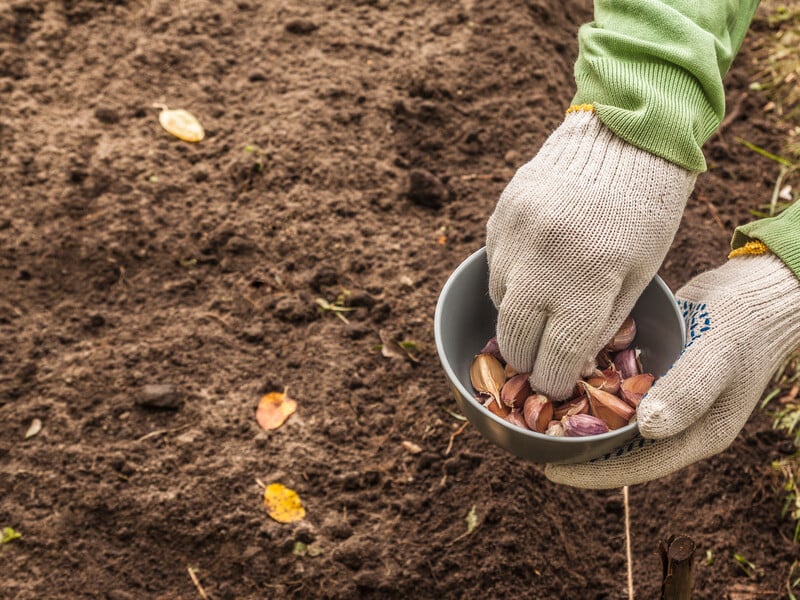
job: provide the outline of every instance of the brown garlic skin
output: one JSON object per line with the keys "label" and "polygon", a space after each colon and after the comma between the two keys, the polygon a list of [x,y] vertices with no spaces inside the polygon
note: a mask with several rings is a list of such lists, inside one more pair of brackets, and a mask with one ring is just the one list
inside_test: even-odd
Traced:
{"label": "brown garlic skin", "polygon": [[533,394],[528,378],[529,374],[517,374],[507,380],[501,389],[500,395],[502,403],[507,406],[512,408],[521,409],[527,397]]}
{"label": "brown garlic skin", "polygon": [[610,427],[601,419],[592,415],[586,414],[577,414],[569,416],[563,418],[561,422],[565,436],[570,437],[580,437],[596,435],[608,432]]}
{"label": "brown garlic skin", "polygon": [[544,433],[553,416],[553,404],[547,397],[541,394],[534,394],[526,398],[523,409],[523,416],[527,425],[530,429],[539,433]]}
{"label": "brown garlic skin", "polygon": [[618,330],[614,335],[610,341],[606,344],[605,349],[611,352],[619,351],[627,348],[634,340],[636,333],[636,325],[634,319],[629,315],[623,322]]}

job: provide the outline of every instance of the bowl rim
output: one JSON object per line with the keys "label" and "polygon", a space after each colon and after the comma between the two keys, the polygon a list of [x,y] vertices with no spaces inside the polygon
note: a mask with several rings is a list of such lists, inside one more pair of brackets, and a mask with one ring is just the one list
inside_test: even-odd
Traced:
{"label": "bowl rim", "polygon": [[[638,426],[636,421],[616,430],[590,436],[571,437],[563,436],[551,436],[522,428],[488,411],[475,399],[474,394],[463,385],[446,359],[443,344],[442,324],[443,318],[443,300],[448,294],[462,272],[470,268],[475,261],[480,260],[486,261],[486,249],[484,245],[460,263],[447,279],[438,297],[434,315],[434,331],[436,347],[440,362],[447,376],[449,381],[463,398],[481,410],[483,415],[533,440],[580,445],[586,444],[587,441],[602,441],[617,437],[624,437],[635,430],[638,432]],[[685,345],[686,337],[686,331],[685,324],[676,301],[672,302],[679,323],[681,340]],[[660,289],[674,299],[674,294],[657,273],[652,279]]]}

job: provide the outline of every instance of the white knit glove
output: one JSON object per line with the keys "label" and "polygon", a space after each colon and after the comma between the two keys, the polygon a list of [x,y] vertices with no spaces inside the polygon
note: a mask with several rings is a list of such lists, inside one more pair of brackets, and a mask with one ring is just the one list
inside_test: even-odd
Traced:
{"label": "white knit glove", "polygon": [[697,175],[623,141],[606,128],[592,112],[569,112],[561,126],[547,140],[534,159],[519,169],[504,191],[487,225],[487,249],[490,297],[498,309],[497,337],[501,353],[517,372],[530,372],[531,386],[557,400],[568,397],[581,374],[587,372],[599,350],[612,337],[658,269],[672,241]]}
{"label": "white knit glove", "polygon": [[613,488],[644,482],[664,476],[685,466],[723,451],[732,443],[744,425],[776,369],[800,343],[800,281],[780,259],[771,254],[734,258],[718,268],[695,277],[676,294],[687,324],[687,343],[682,354],[668,373],[658,380],[641,402],[637,411],[641,437],[615,452],[591,462],[574,465],[547,465],[546,476],[555,482],[586,488]]}

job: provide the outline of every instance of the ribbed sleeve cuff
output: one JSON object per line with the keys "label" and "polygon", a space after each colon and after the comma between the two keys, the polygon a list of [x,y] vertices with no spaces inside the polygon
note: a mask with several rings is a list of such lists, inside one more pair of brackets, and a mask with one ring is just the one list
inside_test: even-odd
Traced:
{"label": "ribbed sleeve cuff", "polygon": [[725,107],[716,113],[697,80],[684,70],[665,63],[628,62],[580,57],[575,67],[577,92],[572,104],[592,104],[601,122],[622,139],[635,146],[652,153],[691,171],[706,171],[706,165],[701,147],[714,132],[721,121]]}
{"label": "ribbed sleeve cuff", "polygon": [[755,221],[739,227],[735,230],[731,245],[733,249],[739,248],[748,242],[755,240],[761,241],[792,270],[796,276],[800,279],[800,203],[796,203],[777,216]]}

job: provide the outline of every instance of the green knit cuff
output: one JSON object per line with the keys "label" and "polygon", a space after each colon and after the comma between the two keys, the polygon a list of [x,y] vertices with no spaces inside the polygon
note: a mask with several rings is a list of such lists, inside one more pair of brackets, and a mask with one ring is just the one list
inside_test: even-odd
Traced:
{"label": "green knit cuff", "polygon": [[642,62],[626,62],[609,59],[588,59],[581,56],[575,66],[577,93],[571,104],[592,104],[600,120],[615,134],[629,143],[691,171],[706,171],[706,165],[701,146],[711,137],[721,121],[722,115],[715,112],[697,80],[685,70],[666,63]]}
{"label": "green knit cuff", "polygon": [[800,202],[794,204],[777,216],[752,222],[739,227],[735,230],[731,245],[734,250],[753,240],[759,240],[768,246],[770,250],[784,262],[796,276],[800,279]]}

